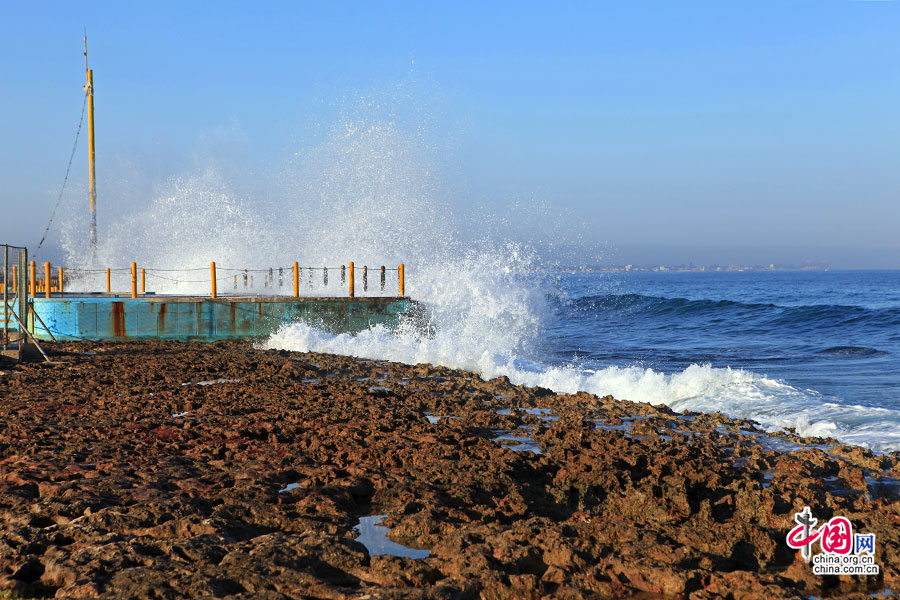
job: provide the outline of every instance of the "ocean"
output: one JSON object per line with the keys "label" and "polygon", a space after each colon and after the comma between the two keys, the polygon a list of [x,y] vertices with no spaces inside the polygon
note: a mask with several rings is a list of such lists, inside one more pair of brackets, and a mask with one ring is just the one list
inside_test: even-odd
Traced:
{"label": "ocean", "polygon": [[[900,450],[900,271],[732,271],[726,272],[686,272],[546,273],[516,278],[504,296],[493,295],[478,304],[478,294],[458,292],[466,299],[448,310],[440,300],[432,308],[437,331],[428,337],[412,331],[390,332],[380,329],[353,336],[334,336],[302,324],[288,326],[268,340],[268,347],[329,352],[412,363],[427,362],[471,370],[485,377],[507,376],[515,383],[544,386],[559,392],[580,391],[666,405],[678,411],[721,411],[729,416],[751,418],[770,430],[790,427],[807,436],[829,436],[878,451]],[[517,300],[523,304],[517,312],[509,303]]]}

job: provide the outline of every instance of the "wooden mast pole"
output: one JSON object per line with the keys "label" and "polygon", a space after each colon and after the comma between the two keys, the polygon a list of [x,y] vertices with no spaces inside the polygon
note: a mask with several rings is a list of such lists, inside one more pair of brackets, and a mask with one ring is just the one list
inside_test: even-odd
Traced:
{"label": "wooden mast pole", "polygon": [[84,42],[84,50],[86,74],[86,84],[84,88],[88,95],[88,124],[89,158],[89,203],[91,216],[90,231],[90,241],[92,265],[96,262],[96,245],[97,241],[96,222],[96,191],[95,168],[95,149],[94,126],[94,99],[93,72],[88,67],[87,42],[85,33]]}

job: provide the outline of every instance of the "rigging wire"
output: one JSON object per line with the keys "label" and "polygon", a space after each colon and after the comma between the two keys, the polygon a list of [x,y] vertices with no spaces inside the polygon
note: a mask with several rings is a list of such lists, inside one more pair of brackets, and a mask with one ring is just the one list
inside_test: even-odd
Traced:
{"label": "rigging wire", "polygon": [[75,139],[62,186],[57,200],[49,221],[42,238],[35,251],[35,260],[42,246],[45,241],[64,193],[64,192],[76,151],[78,141],[82,127],[89,90],[86,89],[79,124],[76,133]]}

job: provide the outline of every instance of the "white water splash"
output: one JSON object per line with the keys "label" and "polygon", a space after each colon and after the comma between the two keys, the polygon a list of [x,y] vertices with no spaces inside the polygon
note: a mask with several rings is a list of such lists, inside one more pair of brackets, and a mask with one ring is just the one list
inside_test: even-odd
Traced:
{"label": "white water splash", "polygon": [[[900,412],[839,404],[771,379],[741,371],[694,365],[679,373],[665,374],[638,367],[612,367],[594,371],[574,365],[550,366],[528,361],[548,314],[546,295],[540,288],[540,261],[533,250],[501,233],[509,221],[480,212],[469,217],[455,213],[443,199],[444,187],[430,146],[418,132],[391,121],[348,119],[336,126],[325,143],[295,155],[257,186],[235,185],[234,177],[212,167],[176,178],[145,204],[117,214],[107,213],[96,265],[125,268],[133,259],[140,267],[164,269],[196,269],[179,273],[151,272],[147,285],[155,292],[207,294],[209,262],[215,260],[226,278],[234,276],[227,269],[289,267],[295,260],[305,267],[337,267],[350,261],[373,267],[407,264],[407,293],[428,307],[435,332],[430,337],[409,329],[392,333],[378,326],[354,336],[328,334],[301,323],[283,327],[266,342],[266,348],[326,352],[410,363],[430,363],[468,370],[490,379],[504,374],[517,384],[546,387],[559,392],[582,391],[698,411],[720,411],[731,416],[753,418],[769,428],[794,427],[803,435],[826,435],[879,450],[900,449]],[[83,232],[69,233],[65,247],[68,267],[90,267]],[[333,270],[327,290],[316,277],[315,286],[301,285],[302,294],[343,295],[338,272]],[[127,274],[115,275],[113,289],[128,290]],[[99,277],[82,279],[82,289],[100,289]],[[258,273],[252,292],[279,293],[263,286]],[[372,293],[378,293],[373,274],[369,274]],[[227,278],[219,292],[229,292]]]}
{"label": "white water splash", "polygon": [[[460,268],[446,262],[452,257],[465,257],[455,232],[460,221],[438,198],[437,170],[430,164],[432,153],[419,135],[411,134],[397,123],[346,121],[337,124],[327,142],[292,156],[269,173],[232,173],[213,166],[177,177],[144,202],[109,203],[103,212],[96,260],[92,262],[82,219],[70,218],[62,237],[65,265],[73,277],[82,269],[97,269],[101,272],[74,281],[71,291],[95,291],[105,288],[105,267],[113,268],[113,290],[130,290],[130,262],[148,270],[148,291],[160,293],[209,294],[209,262],[216,261],[222,293],[231,291],[228,278],[238,275],[243,293],[242,269],[250,269],[255,281],[249,292],[276,294],[280,290],[264,287],[262,274],[251,270],[290,269],[295,261],[302,267],[335,269],[352,261],[370,268],[370,292],[381,293],[376,281],[378,268],[396,269],[398,263],[406,263],[410,291],[425,278],[422,269]],[[302,294],[344,296],[346,288],[341,289],[339,270],[331,270],[327,288],[320,271],[305,277]],[[397,293],[397,274],[392,271],[384,293]],[[258,182],[251,187],[242,179]]]}

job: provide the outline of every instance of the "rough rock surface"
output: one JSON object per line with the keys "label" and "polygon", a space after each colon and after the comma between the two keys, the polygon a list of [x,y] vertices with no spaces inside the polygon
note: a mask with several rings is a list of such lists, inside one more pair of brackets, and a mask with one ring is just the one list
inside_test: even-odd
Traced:
{"label": "rough rock surface", "polygon": [[[755,598],[860,597],[900,587],[900,502],[897,497],[898,455],[881,456],[829,440],[802,440],[786,433],[767,437],[750,423],[715,415],[678,415],[667,409],[583,394],[561,395],[428,365],[411,366],[336,356],[255,350],[248,342],[192,343],[50,343],[53,364],[0,365],[0,585],[12,597],[483,598],[604,598],[608,597]],[[876,533],[878,576],[820,577],[784,542],[795,512],[808,505],[822,522],[834,515],[846,515],[857,532]],[[361,516],[384,513],[394,542],[431,551],[425,559],[370,555],[353,529]]]}

